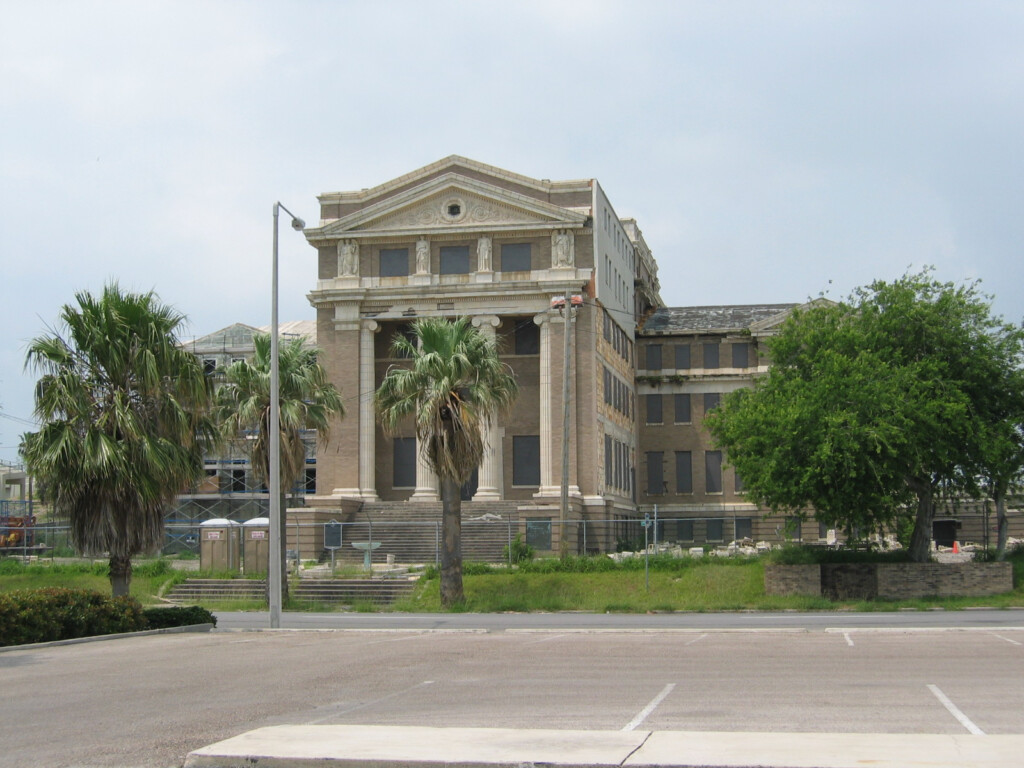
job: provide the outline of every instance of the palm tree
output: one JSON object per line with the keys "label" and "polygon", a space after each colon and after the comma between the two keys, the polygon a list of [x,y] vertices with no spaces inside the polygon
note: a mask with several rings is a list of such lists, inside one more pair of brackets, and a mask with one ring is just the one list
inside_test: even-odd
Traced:
{"label": "palm tree", "polygon": [[[344,415],[340,393],[327,379],[326,373],[317,360],[320,349],[307,346],[305,337],[294,337],[279,346],[280,515],[281,531],[285,531],[286,511],[285,496],[303,474],[305,466],[305,445],[301,436],[305,430],[317,430],[319,440],[327,440],[330,418],[334,414]],[[254,339],[254,356],[249,360],[236,361],[224,370],[224,382],[217,393],[217,420],[226,439],[239,439],[250,457],[256,479],[269,487],[270,467],[270,393],[271,340],[270,334],[255,334]],[[282,594],[287,596],[286,537],[281,535],[279,552],[274,555],[281,559]]]}
{"label": "palm tree", "polygon": [[518,391],[511,371],[499,361],[495,341],[485,338],[465,317],[452,321],[442,318],[425,318],[413,323],[411,336],[396,334],[392,346],[394,356],[409,359],[409,365],[390,368],[376,394],[376,405],[384,430],[395,435],[407,418],[412,418],[423,458],[437,476],[441,487],[443,544],[441,566],[441,603],[446,608],[463,601],[461,542],[461,506],[460,487],[480,465],[485,451],[482,429],[500,411],[510,407]]}
{"label": "palm tree", "polygon": [[207,412],[213,390],[197,359],[177,344],[176,332],[186,318],[151,293],[124,293],[112,282],[98,298],[85,291],[76,294],[77,306],[65,305],[60,312],[60,329],[32,340],[25,365],[42,373],[36,389],[35,413],[42,426],[38,432],[23,435],[22,452],[30,472],[49,490],[55,512],[69,520],[73,545],[84,554],[109,554],[109,575],[114,596],[129,593],[132,556],[154,549],[163,539],[165,510],[183,488],[196,481],[202,472],[202,448],[216,434]]}

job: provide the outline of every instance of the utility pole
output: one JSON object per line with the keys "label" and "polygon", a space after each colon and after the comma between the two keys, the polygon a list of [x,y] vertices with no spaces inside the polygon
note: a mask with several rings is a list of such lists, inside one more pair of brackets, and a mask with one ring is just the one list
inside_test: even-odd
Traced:
{"label": "utility pole", "polygon": [[570,327],[572,320],[572,286],[569,286],[564,297],[563,310],[564,324],[562,400],[563,404],[562,455],[562,468],[560,494],[560,523],[559,550],[560,558],[564,560],[569,556],[567,535],[568,513],[569,464],[570,420],[569,386],[571,341]]}

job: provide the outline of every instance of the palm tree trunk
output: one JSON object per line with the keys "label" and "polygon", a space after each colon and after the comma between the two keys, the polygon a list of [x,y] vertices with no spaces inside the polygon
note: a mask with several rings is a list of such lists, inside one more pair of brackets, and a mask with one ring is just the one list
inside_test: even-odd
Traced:
{"label": "palm tree trunk", "polygon": [[910,557],[913,562],[923,563],[931,561],[932,526],[934,515],[933,492],[931,486],[925,482],[911,484],[918,497],[917,512],[910,545]]}
{"label": "palm tree trunk", "polygon": [[442,608],[450,608],[464,600],[462,572],[461,535],[461,498],[459,486],[453,478],[441,478],[442,516],[442,543],[440,581],[440,595]]}
{"label": "palm tree trunk", "polygon": [[131,562],[130,557],[111,554],[109,558],[109,578],[111,585],[113,597],[125,596],[130,593],[131,571]]}

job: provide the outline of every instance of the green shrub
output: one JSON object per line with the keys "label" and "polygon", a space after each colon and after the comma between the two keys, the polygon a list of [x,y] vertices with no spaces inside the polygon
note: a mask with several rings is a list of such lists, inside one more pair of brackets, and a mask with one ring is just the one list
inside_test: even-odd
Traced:
{"label": "green shrub", "polygon": [[885,552],[874,550],[866,550],[842,548],[835,549],[817,546],[789,545],[774,551],[768,556],[771,563],[791,565],[833,563],[894,563],[910,561],[909,549],[897,550]]}
{"label": "green shrub", "polygon": [[204,624],[211,624],[216,625],[216,617],[208,610],[200,606],[175,606],[171,607],[156,607],[145,609],[143,613],[148,629],[157,629]]}
{"label": "green shrub", "polygon": [[487,575],[496,572],[496,569],[488,563],[473,561],[465,561],[463,564],[463,575]]}
{"label": "green shrub", "polygon": [[136,631],[147,627],[141,606],[133,597],[111,598],[92,591],[60,588],[44,588],[36,590],[21,590],[0,594],[0,645],[15,645],[68,639],[97,635]]}
{"label": "green shrub", "polygon": [[511,544],[503,547],[503,557],[505,561],[513,565],[533,560],[535,556],[535,551],[533,547],[522,540],[522,535],[517,533]]}

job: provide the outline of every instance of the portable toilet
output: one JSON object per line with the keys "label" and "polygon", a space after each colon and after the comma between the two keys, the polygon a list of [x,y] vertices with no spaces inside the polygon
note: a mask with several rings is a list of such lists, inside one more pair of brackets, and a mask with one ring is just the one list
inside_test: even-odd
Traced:
{"label": "portable toilet", "polygon": [[258,517],[246,521],[242,526],[243,552],[243,566],[245,574],[268,573],[269,567],[270,521],[268,517]]}
{"label": "portable toilet", "polygon": [[240,523],[223,518],[215,518],[200,523],[200,568],[204,570],[237,572],[240,566],[241,546]]}

